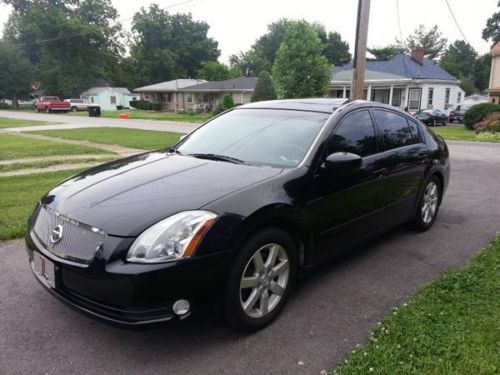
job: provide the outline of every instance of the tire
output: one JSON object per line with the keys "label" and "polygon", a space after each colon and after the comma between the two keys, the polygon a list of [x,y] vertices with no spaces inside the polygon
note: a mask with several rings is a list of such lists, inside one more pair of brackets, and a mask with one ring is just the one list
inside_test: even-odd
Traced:
{"label": "tire", "polygon": [[[415,229],[422,231],[426,231],[432,227],[438,214],[439,209],[442,197],[442,187],[439,179],[436,175],[432,175],[426,182],[422,191],[415,215],[410,224]],[[435,188],[435,194],[430,194],[434,186]],[[426,204],[430,204],[427,209],[424,208]],[[426,216],[426,212],[431,216]]]}
{"label": "tire", "polygon": [[[234,330],[250,332],[262,329],[276,319],[281,312],[295,284],[297,273],[297,258],[296,245],[287,233],[279,229],[269,228],[256,233],[250,237],[242,247],[232,266],[226,288],[224,303],[224,310],[226,321]],[[247,286],[241,289],[243,277],[247,280]],[[275,263],[272,263],[272,257],[271,253],[275,254]],[[257,255],[260,254],[260,263]],[[246,303],[247,309],[243,308]],[[273,269],[275,273],[273,278]]]}
{"label": "tire", "polygon": [[444,126],[448,125],[447,124],[447,122],[446,118],[444,118],[442,124]]}
{"label": "tire", "polygon": [[432,122],[432,126],[434,126],[434,128],[437,124],[437,122],[435,118],[434,118]]}
{"label": "tire", "polygon": [[51,111],[49,107],[46,107],[45,110],[46,113],[51,113]]}
{"label": "tire", "polygon": [[77,112],[77,107],[71,107],[71,111],[73,112]]}

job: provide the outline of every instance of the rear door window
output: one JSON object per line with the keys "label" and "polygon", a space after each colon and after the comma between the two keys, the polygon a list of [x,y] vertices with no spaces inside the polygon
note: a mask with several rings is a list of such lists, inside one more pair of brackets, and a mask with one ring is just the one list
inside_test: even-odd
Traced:
{"label": "rear door window", "polygon": [[343,118],[328,142],[329,153],[340,152],[350,152],[364,157],[373,154],[377,152],[376,135],[373,123],[370,115],[367,110],[359,110],[347,115]]}
{"label": "rear door window", "polygon": [[374,116],[382,137],[385,151],[386,150],[392,149],[409,145],[419,142],[419,138],[413,134],[405,117],[396,113],[384,110],[373,110]]}

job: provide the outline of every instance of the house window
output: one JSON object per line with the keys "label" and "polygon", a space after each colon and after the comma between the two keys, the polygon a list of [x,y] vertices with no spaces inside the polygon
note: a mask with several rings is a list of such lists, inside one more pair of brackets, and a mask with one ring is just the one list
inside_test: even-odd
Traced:
{"label": "house window", "polygon": [[203,102],[206,103],[208,102],[208,96],[209,95],[205,94],[203,96]]}
{"label": "house window", "polygon": [[408,102],[408,110],[411,111],[416,111],[420,110],[421,99],[422,93],[422,89],[420,88],[411,88],[413,89],[409,89]]}
{"label": "house window", "polygon": [[428,91],[428,100],[427,107],[428,109],[432,109],[433,107],[433,100],[434,88],[429,88]]}
{"label": "house window", "polygon": [[116,96],[110,96],[110,104],[112,105],[116,105]]}
{"label": "house window", "polygon": [[187,102],[189,103],[193,102],[191,101],[193,100],[191,95],[188,95],[187,98]]}
{"label": "house window", "polygon": [[94,103],[94,97],[90,97],[91,101],[91,103]]}
{"label": "house window", "polygon": [[393,91],[392,103],[392,106],[398,107],[398,109],[401,105],[402,89],[396,89],[396,87]]}
{"label": "house window", "polygon": [[458,105],[461,101],[462,97],[462,92],[460,91],[458,91],[457,98],[457,103]]}
{"label": "house window", "polygon": [[450,88],[446,88],[445,93],[445,108],[446,110],[449,106],[450,102],[450,90],[451,92]]}

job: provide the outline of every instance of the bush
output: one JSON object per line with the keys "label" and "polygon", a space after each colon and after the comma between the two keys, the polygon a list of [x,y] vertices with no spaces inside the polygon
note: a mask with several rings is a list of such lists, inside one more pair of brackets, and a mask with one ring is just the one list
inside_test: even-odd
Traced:
{"label": "bush", "polygon": [[500,133],[500,120],[496,120],[491,123],[490,123],[489,127],[489,131],[495,133]]}
{"label": "bush", "polygon": [[129,103],[131,107],[136,109],[147,110],[160,111],[161,109],[161,104],[159,103],[152,103],[148,101],[140,100],[133,100],[129,102]]}
{"label": "bush", "polygon": [[273,82],[270,74],[266,71],[262,71],[259,75],[255,88],[254,93],[252,96],[251,101],[254,102],[277,99],[277,97]]}
{"label": "bush", "polygon": [[464,115],[464,124],[467,129],[473,129],[476,124],[478,123],[490,114],[497,112],[500,112],[500,105],[491,103],[483,103],[472,106]]}
{"label": "bush", "polygon": [[8,104],[4,103],[0,103],[0,109],[12,109],[12,106]]}
{"label": "bush", "polygon": [[475,124],[473,127],[476,133],[489,132],[495,132],[500,131],[500,112],[496,112],[487,116],[483,119]]}
{"label": "bush", "polygon": [[222,101],[217,105],[213,111],[213,115],[217,115],[229,109],[234,107],[234,101],[231,95],[229,94],[225,94]]}

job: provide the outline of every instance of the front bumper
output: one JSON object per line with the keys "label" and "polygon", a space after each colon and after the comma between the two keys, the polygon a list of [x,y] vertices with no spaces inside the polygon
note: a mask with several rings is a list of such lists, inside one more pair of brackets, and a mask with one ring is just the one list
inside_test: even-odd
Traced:
{"label": "front bumper", "polygon": [[[47,258],[47,250],[39,248],[40,244],[28,233],[26,237],[26,245],[31,268],[33,272],[33,253],[38,252],[54,263],[54,286],[49,285],[34,272],[36,279],[53,295],[76,310],[97,319],[113,324],[129,326],[140,326],[187,318],[188,314],[178,316],[173,313],[172,306],[176,300],[187,299],[192,306],[202,300],[215,300],[221,297],[230,263],[230,252],[187,260],[160,264],[138,264],[128,263],[115,254],[124,254],[120,249],[128,249],[133,239],[126,239],[108,236],[102,245],[103,249],[89,266],[84,268],[69,264],[62,259],[52,256]],[[111,247],[118,251],[110,251]]]}

